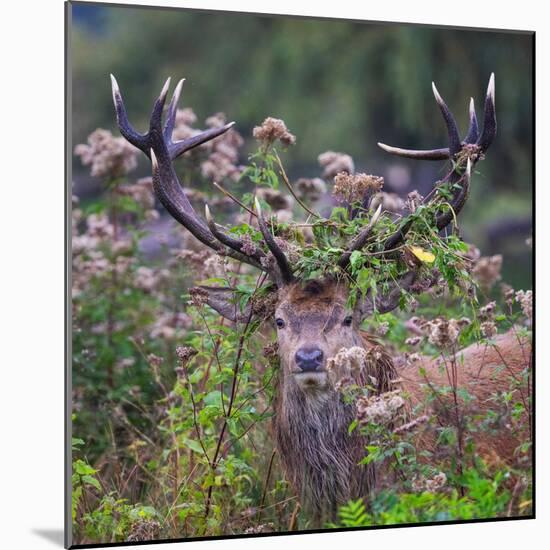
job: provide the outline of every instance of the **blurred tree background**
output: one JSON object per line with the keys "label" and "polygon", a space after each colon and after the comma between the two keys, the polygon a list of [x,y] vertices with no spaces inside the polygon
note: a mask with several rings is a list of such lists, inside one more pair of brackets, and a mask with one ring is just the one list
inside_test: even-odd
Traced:
{"label": "blurred tree background", "polygon": [[[182,158],[175,164],[199,213],[207,199],[217,218],[237,211],[232,201],[214,203],[213,171],[203,169],[217,156],[226,159],[231,169],[217,180],[236,195],[274,190],[249,174],[239,177],[259,145],[251,133],[268,115],[285,121],[297,144],[282,150],[289,181],[322,176],[318,156],[329,150],[353,156],[356,171],[385,177],[384,191],[404,197],[416,188],[424,197],[446,173],[444,164],[398,159],[377,148],[377,141],[409,148],[445,147],[447,133],[429,84],[434,80],[465,133],[470,96],[474,96],[480,118],[490,73],[495,72],[498,133],[486,160],[477,164],[469,201],[459,219],[462,238],[480,248],[484,279],[478,276],[480,303],[506,296],[497,284],[499,261],[503,254],[502,280],[517,289],[514,317],[498,316],[503,327],[517,321],[528,334],[532,313],[532,270],[531,253],[533,173],[532,36],[527,33],[444,29],[436,27],[72,3],[69,41],[69,76],[72,80],[71,133],[73,196],[72,223],[72,371],[73,439],[72,512],[75,541],[82,543],[292,530],[297,516],[290,485],[284,479],[267,425],[272,415],[277,361],[271,355],[273,331],[266,323],[245,338],[197,300],[188,288],[201,280],[237,280],[244,299],[250,294],[256,276],[197,246],[153,198],[148,159],[119,137],[112,101],[109,72],[117,76],[132,123],[143,132],[147,127],[151,107],[167,77],[187,79],[179,105],[195,112],[180,111],[179,131],[190,132],[220,122],[219,111],[238,126],[213,143],[224,146],[225,157],[211,147]],[[521,439],[517,468],[491,471],[480,464],[473,445],[465,463],[477,465],[470,477],[458,476],[444,464],[447,456],[462,468],[449,435],[431,456],[429,472],[411,458],[388,498],[377,494],[368,522],[403,523],[402,509],[407,510],[406,522],[511,515],[517,503],[521,513],[531,512],[529,439]],[[514,430],[525,406],[511,401],[514,385],[508,393],[491,395],[496,407],[482,420],[472,416],[471,432],[491,433],[497,424]],[[417,305],[416,316],[481,316],[468,301],[450,294],[435,300],[428,294]],[[405,316],[388,314],[366,328],[380,328],[397,361],[409,358]],[[420,472],[430,481],[437,469],[450,477],[444,493],[418,496],[409,482]],[[297,211],[292,200],[271,210],[288,221]],[[330,215],[332,194],[327,192],[315,207],[324,215]],[[467,346],[475,335],[473,328],[459,343]],[[298,529],[308,528],[306,514],[296,524]],[[529,382],[529,368],[521,376]],[[420,351],[433,353],[428,344]]]}
{"label": "blurred tree background", "polygon": [[[499,132],[486,161],[481,164],[473,185],[472,196],[460,222],[465,240],[475,243],[484,255],[504,253],[503,278],[518,287],[531,287],[531,253],[525,243],[532,230],[532,79],[533,75],[532,38],[528,33],[461,30],[420,26],[179,10],[73,4],[71,39],[73,145],[82,142],[98,126],[117,133],[108,73],[115,74],[123,90],[130,117],[137,127],[145,130],[150,106],[168,75],[187,79],[181,104],[192,107],[200,121],[220,110],[236,121],[239,132],[248,139],[247,150],[253,149],[251,130],[267,116],[282,118],[298,140],[287,156],[286,165],[291,178],[319,176],[317,155],[328,149],[352,154],[358,170],[385,176],[385,189],[404,195],[416,187],[423,195],[442,174],[441,164],[394,159],[375,146],[377,141],[413,148],[429,148],[445,145],[445,128],[430,89],[432,79],[456,116],[462,130],[466,129],[469,97],[475,96],[479,117],[490,72],[495,72]],[[76,193],[84,198],[98,195],[100,188],[75,157],[73,171]],[[150,171],[144,158],[138,170],[144,175]]]}

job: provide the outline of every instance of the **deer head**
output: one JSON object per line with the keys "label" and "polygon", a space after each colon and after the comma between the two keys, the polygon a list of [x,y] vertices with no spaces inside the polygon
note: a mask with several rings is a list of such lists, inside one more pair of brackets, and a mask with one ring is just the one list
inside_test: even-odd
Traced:
{"label": "deer head", "polygon": [[[235,123],[209,130],[185,140],[173,142],[172,137],[178,101],[184,80],[180,80],[175,89],[163,125],[162,117],[170,82],[169,78],[154,105],[147,134],[138,133],[129,123],[121,94],[115,78],[111,75],[113,96],[118,125],[123,136],[151,159],[154,189],[157,197],[172,216],[201,242],[218,253],[248,264],[265,273],[265,278],[276,293],[276,308],[274,317],[284,380],[310,397],[323,397],[331,390],[326,371],[327,359],[335,355],[341,348],[361,345],[360,324],[375,311],[383,313],[396,309],[403,292],[411,291],[419,272],[418,266],[410,266],[397,280],[377,282],[378,292],[368,291],[356,301],[353,308],[348,307],[350,286],[348,275],[353,252],[362,251],[371,238],[377,221],[382,214],[381,208],[365,213],[371,218],[352,239],[337,261],[342,276],[302,281],[275,238],[275,227],[266,220],[257,200],[255,204],[255,214],[264,242],[253,246],[230,234],[213,220],[207,205],[205,219],[199,216],[187,198],[174,170],[172,163],[179,155],[228,131]],[[470,124],[465,138],[461,140],[454,117],[433,84],[433,92],[447,127],[448,147],[422,151],[397,148],[379,143],[381,148],[394,155],[425,160],[451,160],[451,168],[443,180],[453,195],[437,213],[434,230],[440,231],[447,227],[461,211],[468,197],[472,167],[484,154],[492,143],[496,130],[494,75],[491,75],[485,100],[483,128],[480,134],[472,98],[469,113]],[[208,304],[225,317],[236,322],[249,321],[254,312],[250,304],[243,312],[237,308],[232,288],[202,287]],[[405,241],[414,219],[410,216],[402,218],[397,230],[383,239],[377,253],[387,261],[400,261],[396,252]]]}

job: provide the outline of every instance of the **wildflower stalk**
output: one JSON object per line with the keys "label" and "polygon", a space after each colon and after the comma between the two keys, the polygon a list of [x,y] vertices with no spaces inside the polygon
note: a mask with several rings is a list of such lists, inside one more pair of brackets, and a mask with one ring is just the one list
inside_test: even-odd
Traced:
{"label": "wildflower stalk", "polygon": [[311,215],[316,218],[320,218],[320,215],[314,212],[306,205],[303,202],[297,195],[291,185],[288,178],[283,166],[280,158],[276,150],[273,150],[274,156],[278,165],[280,172],[282,178],[285,185],[294,198],[303,209]]}
{"label": "wildflower stalk", "polygon": [[221,186],[221,185],[216,182],[213,182],[213,185],[223,193],[251,215],[257,218],[257,214],[238,199],[232,194]]}
{"label": "wildflower stalk", "polygon": [[273,450],[271,456],[268,467],[267,473],[265,479],[262,495],[258,512],[257,521],[260,522],[263,508],[265,503],[265,500],[272,470],[272,468],[276,452],[277,451]]}
{"label": "wildflower stalk", "polygon": [[[210,463],[211,472],[214,473],[217,468],[221,457],[220,453],[233,408],[237,388],[242,355],[245,343],[249,335],[248,331],[253,315],[253,311],[251,307],[240,335],[237,347],[237,351],[233,367],[232,382],[229,400],[218,439],[213,457]],[[207,520],[210,512],[212,496],[213,486],[211,483],[207,494],[204,517],[204,535],[207,527]],[[265,279],[261,274],[258,278],[255,291],[257,291],[259,287]]]}

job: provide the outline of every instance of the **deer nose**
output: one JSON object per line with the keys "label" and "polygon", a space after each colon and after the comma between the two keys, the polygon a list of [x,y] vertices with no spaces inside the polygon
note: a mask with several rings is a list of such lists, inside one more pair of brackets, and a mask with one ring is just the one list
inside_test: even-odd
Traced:
{"label": "deer nose", "polygon": [[296,353],[295,358],[297,366],[304,372],[315,371],[321,364],[323,357],[323,352],[318,348],[300,348]]}

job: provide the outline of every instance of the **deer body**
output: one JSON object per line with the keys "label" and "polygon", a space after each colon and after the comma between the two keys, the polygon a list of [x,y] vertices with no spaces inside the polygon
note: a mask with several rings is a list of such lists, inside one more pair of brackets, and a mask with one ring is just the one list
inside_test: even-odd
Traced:
{"label": "deer body", "polygon": [[[473,398],[469,404],[459,400],[460,409],[469,415],[480,415],[499,408],[499,403],[495,402],[495,395],[508,392],[513,382],[519,383],[519,387],[514,390],[514,397],[519,398],[519,388],[527,392],[527,383],[522,377],[532,358],[531,342],[525,337],[519,335],[516,329],[512,328],[508,332],[496,336],[493,345],[474,344],[456,353],[457,375],[456,386],[466,390]],[[419,409],[418,414],[426,413],[435,417],[440,425],[452,424],[449,414],[453,407],[449,396],[440,396],[440,402],[435,402],[430,406],[426,406],[426,390],[429,384],[438,387],[450,385],[448,371],[441,361],[423,357],[418,364],[406,366],[398,370],[402,388],[409,397],[411,406]],[[481,436],[475,433],[476,452],[488,463],[512,465],[514,461],[514,452],[520,443],[518,436],[513,436],[509,429],[498,429],[492,435],[485,433]],[[417,447],[433,450],[435,443],[432,435],[424,432],[418,435]]]}
{"label": "deer body", "polygon": [[[328,367],[328,361],[343,348],[371,349],[375,345],[363,336],[360,330],[361,322],[376,310],[382,313],[395,309],[403,292],[412,290],[423,266],[407,264],[399,278],[387,281],[371,296],[371,289],[358,299],[352,311],[347,305],[350,286],[350,260],[353,254],[374,243],[371,237],[381,212],[381,207],[374,214],[363,208],[356,211],[369,220],[347,244],[336,266],[342,276],[331,279],[301,280],[276,239],[277,225],[265,219],[258,201],[254,212],[262,238],[261,243],[247,242],[215,223],[206,206],[206,221],[199,216],[185,195],[171,162],[184,152],[228,131],[234,123],[209,130],[185,140],[173,142],[172,137],[178,100],[183,82],[177,84],[163,125],[162,115],[168,91],[168,80],[153,108],[148,133],[140,134],[130,125],[116,80],[112,76],[113,96],[119,128],[123,136],[151,159],[155,194],[170,214],[202,243],[218,253],[248,264],[264,272],[276,294],[275,322],[281,367],[275,405],[274,429],[276,445],[287,477],[295,489],[303,504],[317,520],[333,517],[338,505],[350,499],[366,495],[375,488],[377,473],[373,465],[358,465],[365,453],[365,439],[354,432],[351,436],[347,431],[356,414],[353,404],[345,402],[335,388]],[[450,190],[444,201],[437,203],[433,231],[440,231],[454,221],[467,200],[472,167],[486,153],[496,133],[494,79],[491,75],[485,101],[483,127],[480,132],[472,100],[470,107],[470,125],[464,140],[460,138],[454,117],[434,86],[434,94],[447,126],[448,147],[426,151],[412,151],[381,145],[388,152],[405,157],[429,160],[453,160],[450,171],[445,178]],[[377,393],[386,392],[400,384],[404,394],[410,394],[412,402],[422,403],[422,386],[426,381],[419,378],[418,369],[399,372],[386,352],[378,345],[377,359],[365,369],[356,371],[354,382],[357,386],[374,385]],[[506,374],[494,368],[495,358],[492,350],[483,358],[477,348],[465,352],[465,367],[460,376],[471,385],[479,403],[484,403]],[[254,312],[250,303],[244,311],[239,311],[233,298],[234,289],[202,287],[210,306],[224,316],[236,322],[251,318]],[[397,230],[376,243],[376,255],[386,261],[400,261],[394,252],[406,244],[407,234],[414,220],[403,218]],[[523,368],[531,351],[519,355],[519,347],[506,338],[507,357],[514,357],[513,368]],[[425,365],[429,377],[441,378],[438,364],[426,360]],[[501,441],[496,453],[506,457],[509,453],[510,445]],[[434,410],[430,412],[437,417],[440,411]]]}
{"label": "deer body", "polygon": [[[292,286],[280,295],[277,311],[279,352],[281,363],[281,370],[274,425],[278,450],[286,475],[296,490],[305,509],[317,520],[333,518],[338,505],[365,495],[377,488],[377,477],[385,477],[374,464],[360,465],[369,441],[355,431],[350,435],[348,428],[357,415],[354,405],[346,402],[330,381],[327,369],[327,359],[335,356],[341,348],[360,347],[367,351],[376,346],[378,359],[353,373],[353,383],[361,387],[375,384],[378,395],[398,388],[406,399],[408,410],[416,409],[416,415],[429,415],[439,426],[452,425],[453,419],[448,417],[454,406],[448,396],[442,397],[447,403],[434,402],[427,406],[426,392],[429,387],[450,386],[448,372],[439,360],[423,357],[416,364],[396,368],[389,354],[358,328],[358,321],[345,307],[346,291],[335,282],[328,280]],[[456,354],[458,369],[457,386],[468,391],[473,398],[467,414],[482,413],[495,405],[491,400],[494,392],[505,391],[510,385],[510,378],[518,378],[530,359],[531,351],[529,341],[520,338],[513,330],[496,338],[494,347],[474,344]],[[504,429],[494,436],[475,439],[478,452],[489,461],[511,463],[518,441]],[[318,365],[312,371],[300,369],[300,349],[313,344],[321,352]],[[433,432],[420,431],[417,437],[416,450],[434,450]]]}

